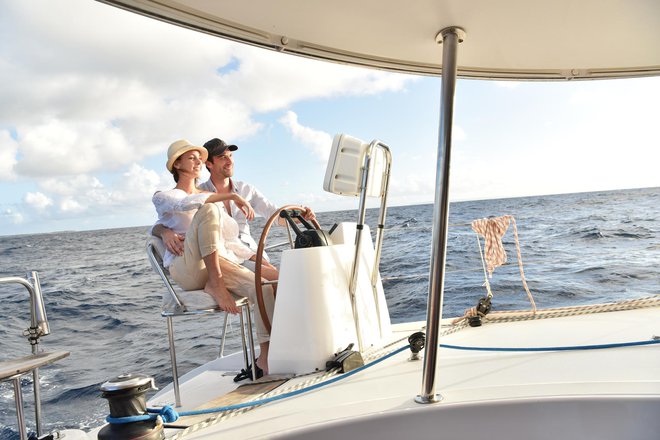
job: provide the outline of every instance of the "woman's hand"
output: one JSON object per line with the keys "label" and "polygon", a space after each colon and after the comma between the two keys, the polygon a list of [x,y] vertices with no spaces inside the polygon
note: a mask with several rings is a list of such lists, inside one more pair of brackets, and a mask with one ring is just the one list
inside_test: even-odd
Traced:
{"label": "woman's hand", "polygon": [[246,216],[247,220],[251,220],[255,218],[255,213],[252,207],[249,202],[248,202],[238,194],[234,193],[234,202],[237,206]]}

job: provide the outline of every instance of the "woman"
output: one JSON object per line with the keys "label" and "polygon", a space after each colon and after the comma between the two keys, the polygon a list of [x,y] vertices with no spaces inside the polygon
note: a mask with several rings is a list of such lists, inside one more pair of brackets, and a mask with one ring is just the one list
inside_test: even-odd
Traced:
{"label": "woman", "polygon": [[[176,283],[185,290],[202,289],[213,297],[220,308],[231,313],[238,313],[239,309],[230,293],[249,298],[251,304],[257,304],[253,273],[240,264],[255,257],[255,253],[238,239],[239,228],[235,220],[228,215],[222,202],[233,201],[245,214],[248,219],[254,218],[254,212],[250,204],[237,194],[220,194],[202,191],[196,187],[196,181],[207,159],[208,152],[205,148],[196,146],[185,140],[179,140],[169,146],[167,168],[173,175],[176,185],[173,189],[155,193],[152,199],[159,216],[158,223],[168,227],[178,234],[185,234],[183,255],[179,256],[167,251],[162,261]],[[269,337],[259,313],[255,313],[257,336],[261,348],[257,366],[267,374],[267,361]],[[267,316],[272,320],[274,298],[271,286],[264,286],[263,293]],[[267,262],[262,268],[265,279],[277,279],[277,270]]]}

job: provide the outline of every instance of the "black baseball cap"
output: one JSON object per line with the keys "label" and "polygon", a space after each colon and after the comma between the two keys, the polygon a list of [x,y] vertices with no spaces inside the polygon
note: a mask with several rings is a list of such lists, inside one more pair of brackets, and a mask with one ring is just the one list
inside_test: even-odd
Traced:
{"label": "black baseball cap", "polygon": [[226,150],[235,151],[239,148],[237,146],[232,144],[228,144],[224,141],[217,138],[213,138],[205,143],[204,146],[207,149],[209,158],[222,155]]}

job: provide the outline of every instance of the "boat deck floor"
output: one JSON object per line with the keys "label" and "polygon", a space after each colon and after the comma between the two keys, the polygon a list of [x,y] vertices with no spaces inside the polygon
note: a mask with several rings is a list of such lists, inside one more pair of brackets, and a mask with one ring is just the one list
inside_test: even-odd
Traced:
{"label": "boat deck floor", "polygon": [[[550,402],[565,402],[555,412],[567,429],[581,423],[587,426],[591,420],[563,420],[571,417],[572,404],[583,418],[582,407],[594,408],[593,413],[614,414],[622,408],[636,415],[629,420],[653,428],[660,428],[660,421],[645,421],[646,413],[660,410],[660,344],[599,349],[531,351],[478,351],[440,348],[436,378],[437,392],[443,396],[440,404],[420,405],[413,400],[421,389],[423,362],[410,360],[410,350],[403,351],[381,362],[329,386],[256,408],[236,417],[226,418],[214,426],[191,433],[185,438],[256,438],[291,437],[296,432],[307,435],[339,422],[348,429],[347,419],[362,420],[388,416],[393,418],[431,411],[436,424],[442,419],[448,430],[460,419],[449,415],[458,407],[474,417],[487,417],[510,405],[520,405],[516,412],[530,411],[527,421],[491,419],[502,429],[507,429],[506,423],[523,423],[533,429],[533,421],[550,408]],[[538,348],[568,346],[588,346],[655,340],[660,334],[660,307],[546,319],[487,324],[481,327],[469,328],[441,337],[440,344],[473,347]],[[237,388],[226,371],[240,369],[241,357],[235,359],[221,358],[182,377],[183,411],[201,407],[210,407],[257,398],[277,387],[277,392],[292,389],[314,379],[313,375],[293,377],[283,384],[280,380],[274,385]],[[395,325],[389,342],[401,340],[392,350],[405,345],[405,338],[422,327],[422,322]],[[149,403],[173,401],[171,390],[166,389]],[[617,432],[608,426],[600,426],[599,433]],[[185,417],[181,424],[192,425]]]}

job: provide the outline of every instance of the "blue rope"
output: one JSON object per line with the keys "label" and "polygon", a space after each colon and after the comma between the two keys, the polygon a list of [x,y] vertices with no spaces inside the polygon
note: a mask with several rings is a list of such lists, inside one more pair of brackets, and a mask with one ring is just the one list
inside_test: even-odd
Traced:
{"label": "blue rope", "polygon": [[[164,423],[172,423],[180,417],[216,413],[257,406],[291,397],[315,390],[347,378],[381,362],[409,348],[409,344],[398,349],[380,358],[353,370],[323,382],[315,384],[305,388],[259,400],[220,407],[198,410],[186,411],[179,413],[170,405],[159,408],[148,408],[147,412],[152,414],[116,418],[109,416],[105,420],[112,424],[122,424],[142,421],[153,420],[160,415]],[[573,346],[541,347],[475,347],[444,344],[438,344],[442,348],[476,351],[523,352],[564,351],[581,350],[602,349],[659,344],[660,340],[649,340],[632,342]]]}
{"label": "blue rope", "polygon": [[531,352],[554,351],[566,351],[583,350],[604,349],[624,347],[658,344],[660,340],[647,340],[643,341],[627,342],[621,343],[599,344],[591,345],[569,346],[543,347],[475,347],[444,344],[438,345],[442,348],[454,349],[458,350],[481,351],[512,352]]}
{"label": "blue rope", "polygon": [[315,384],[305,388],[259,400],[220,407],[199,410],[187,411],[177,413],[171,405],[167,405],[162,408],[148,408],[147,412],[155,414],[153,415],[146,414],[144,415],[116,418],[108,416],[105,421],[112,424],[121,424],[139,421],[153,420],[158,416],[162,417],[164,423],[171,423],[175,421],[180,417],[216,413],[257,406],[291,397],[318,389],[354,375],[391,357],[399,353],[408,349],[410,345],[406,345],[380,358],[353,370],[323,382]]}

